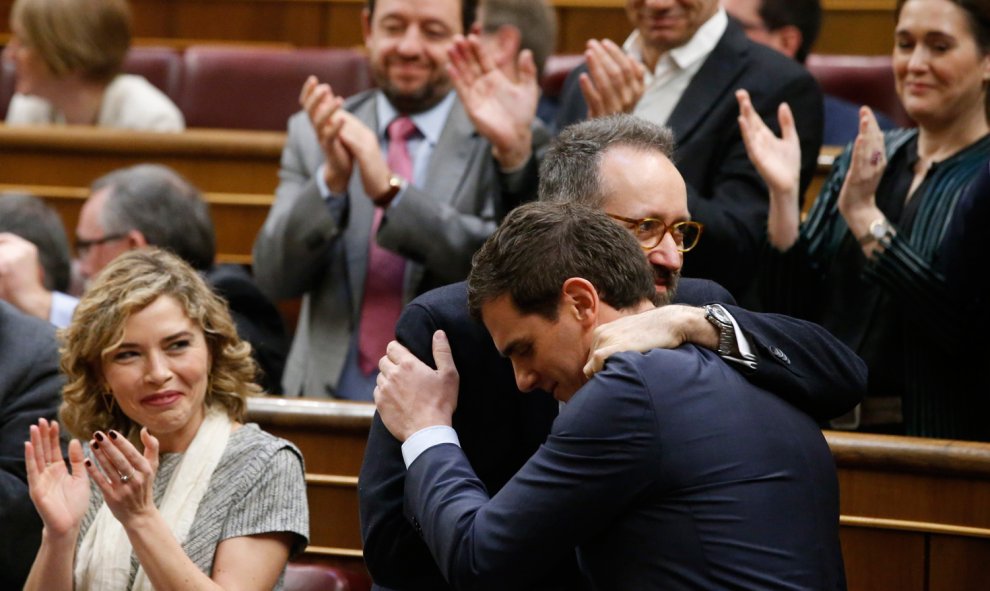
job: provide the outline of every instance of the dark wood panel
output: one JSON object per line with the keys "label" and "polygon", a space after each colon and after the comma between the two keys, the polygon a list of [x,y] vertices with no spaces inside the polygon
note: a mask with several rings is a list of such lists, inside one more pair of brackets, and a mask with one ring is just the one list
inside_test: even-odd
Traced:
{"label": "dark wood panel", "polygon": [[310,545],[317,546],[361,550],[361,541],[358,508],[358,497],[355,485],[310,484],[307,487],[310,512]]}
{"label": "dark wood panel", "polygon": [[44,198],[60,212],[67,231],[73,236],[79,211],[92,181],[111,170],[146,162],[154,162],[171,166],[203,191],[210,206],[217,233],[218,258],[224,262],[249,263],[254,238],[262,225],[274,198],[284,133],[213,130],[191,130],[178,134],[161,134],[87,128],[6,128],[0,124],[0,189],[26,191]]}
{"label": "dark wood panel", "polygon": [[849,591],[925,591],[925,536],[921,534],[842,527],[840,535]]}
{"label": "dark wood panel", "polygon": [[893,47],[893,32],[896,24],[892,6],[890,9],[878,9],[824,10],[821,33],[814,47],[817,53],[848,55],[874,55],[889,54]]}
{"label": "dark wood panel", "polygon": [[932,536],[930,544],[930,584],[927,591],[970,591],[988,586],[988,575],[990,575],[990,540],[940,536]]}
{"label": "dark wood panel", "polygon": [[[362,43],[359,15],[364,5],[364,0],[132,0],[134,35],[138,38],[154,38],[158,44],[164,39],[174,39],[179,46],[208,42],[284,43],[302,47],[311,46],[351,47]],[[891,51],[894,16],[894,0],[824,0],[823,26],[816,48],[821,53],[875,55]],[[557,11],[560,24],[557,51],[561,53],[581,52],[588,38],[609,38],[620,42],[629,34],[631,27],[625,15],[623,0],[551,0]],[[0,0],[0,44],[9,30],[7,15],[14,0]]]}

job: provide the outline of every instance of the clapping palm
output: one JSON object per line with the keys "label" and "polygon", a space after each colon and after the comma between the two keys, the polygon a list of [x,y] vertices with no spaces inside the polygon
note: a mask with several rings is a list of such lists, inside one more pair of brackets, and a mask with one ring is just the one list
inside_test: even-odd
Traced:
{"label": "clapping palm", "polygon": [[41,517],[47,530],[54,535],[65,535],[78,528],[88,508],[90,496],[90,483],[84,466],[85,459],[80,442],[74,439],[70,442],[68,452],[71,470],[67,469],[60,448],[58,423],[40,419],[38,425],[30,427],[30,441],[25,444],[25,458],[30,494],[31,498]]}
{"label": "clapping palm", "polygon": [[536,112],[539,95],[535,66],[531,51],[525,50],[521,51],[516,66],[517,74],[514,80],[496,66],[491,56],[482,49],[477,38],[473,35],[466,38],[458,38],[449,51],[450,60],[448,68],[457,93],[476,129],[498,149],[510,150],[524,136],[528,139],[528,134]]}

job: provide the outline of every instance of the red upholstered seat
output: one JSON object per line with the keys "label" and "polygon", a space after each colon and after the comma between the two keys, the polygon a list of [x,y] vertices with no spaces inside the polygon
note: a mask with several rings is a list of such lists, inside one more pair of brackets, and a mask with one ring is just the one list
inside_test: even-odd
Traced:
{"label": "red upholstered seat", "polygon": [[370,578],[364,573],[358,573],[347,569],[321,564],[307,564],[290,562],[287,567],[284,580],[284,591],[368,591],[371,585]]}
{"label": "red upholstered seat", "polygon": [[299,564],[289,563],[286,569],[284,580],[284,591],[349,591],[346,581],[336,568],[329,566],[310,564]]}
{"label": "red upholstered seat", "polygon": [[552,55],[547,58],[541,78],[540,83],[543,95],[552,99],[559,99],[565,80],[572,70],[584,62],[584,58],[583,54],[560,54],[558,55]]}
{"label": "red upholstered seat", "polygon": [[910,127],[914,125],[901,105],[896,91],[890,56],[866,56],[810,54],[806,62],[806,66],[819,82],[824,92],[860,105],[866,105],[887,115],[900,126]]}
{"label": "red upholstered seat", "polygon": [[182,68],[182,58],[179,52],[173,48],[153,46],[131,47],[126,57],[122,67],[123,72],[142,76],[167,95],[174,101],[177,100]]}
{"label": "red upholstered seat", "polygon": [[357,51],[345,49],[292,49],[192,46],[185,50],[183,72],[177,104],[185,116],[187,127],[206,127],[265,130],[284,130],[289,116],[299,110],[298,96],[308,74],[316,75],[321,81],[328,82],[336,93],[346,97],[371,87],[367,58]]}

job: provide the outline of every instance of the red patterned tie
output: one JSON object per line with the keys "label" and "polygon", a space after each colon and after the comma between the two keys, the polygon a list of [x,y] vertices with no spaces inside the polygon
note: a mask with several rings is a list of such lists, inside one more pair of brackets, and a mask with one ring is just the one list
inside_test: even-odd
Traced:
{"label": "red patterned tie", "polygon": [[[402,297],[404,272],[406,262],[404,258],[378,245],[376,236],[383,214],[383,208],[376,207],[369,242],[369,249],[364,294],[361,311],[359,342],[359,367],[366,376],[377,369],[379,359],[384,355],[388,342],[393,339],[395,326],[403,307]],[[388,127],[389,142],[387,160],[392,171],[408,181],[412,181],[413,168],[407,142],[417,130],[410,117],[402,116],[392,121]]]}

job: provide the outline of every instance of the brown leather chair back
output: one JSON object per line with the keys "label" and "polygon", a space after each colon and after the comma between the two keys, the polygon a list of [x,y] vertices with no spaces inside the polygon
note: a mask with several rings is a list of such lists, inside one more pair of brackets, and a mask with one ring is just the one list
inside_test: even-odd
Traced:
{"label": "brown leather chair back", "polygon": [[182,57],[178,51],[170,47],[148,46],[137,46],[129,50],[122,67],[123,72],[142,76],[167,95],[175,102],[178,98],[182,67]]}
{"label": "brown leather chair back", "polygon": [[572,70],[584,62],[584,58],[583,54],[556,54],[548,57],[541,77],[540,84],[543,95],[554,100],[559,99],[565,81]]}
{"label": "brown leather chair back", "polygon": [[337,568],[329,566],[313,564],[298,564],[290,562],[287,566],[284,578],[284,591],[350,591],[346,581]]}
{"label": "brown leather chair back", "polygon": [[903,127],[911,127],[915,125],[904,110],[897,95],[890,56],[825,55],[821,54],[810,54],[806,62],[806,67],[818,81],[825,93],[835,96],[860,105],[866,105],[890,117],[894,122]]}
{"label": "brown leather chair back", "polygon": [[185,116],[187,126],[263,130],[285,130],[288,117],[299,110],[298,96],[305,80],[311,74],[330,84],[336,94],[346,97],[371,87],[370,73],[366,57],[357,51],[346,49],[296,49],[205,46],[190,46],[184,53],[184,67],[177,104]]}

